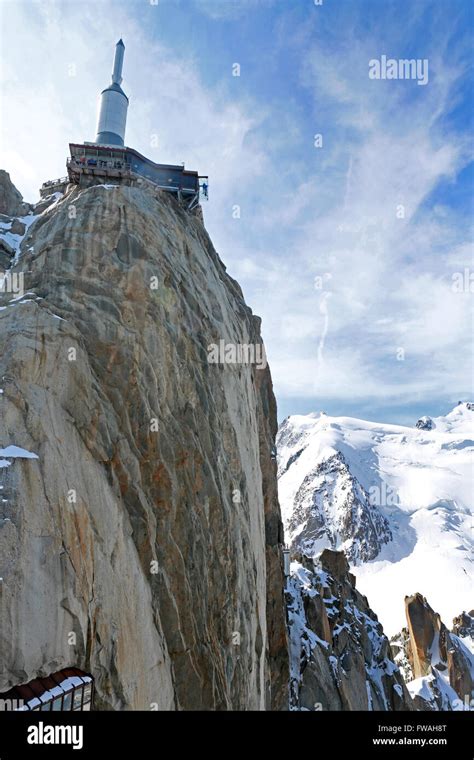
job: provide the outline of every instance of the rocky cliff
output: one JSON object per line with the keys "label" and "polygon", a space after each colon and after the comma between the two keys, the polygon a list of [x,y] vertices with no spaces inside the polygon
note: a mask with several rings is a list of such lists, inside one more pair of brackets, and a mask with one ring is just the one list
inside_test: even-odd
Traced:
{"label": "rocky cliff", "polygon": [[287,585],[291,662],[291,707],[295,710],[355,710],[398,711],[413,710],[414,706],[398,667],[393,659],[388,640],[379,621],[364,597],[355,589],[355,578],[349,571],[349,566],[344,553],[325,549],[317,561],[301,555],[295,555]]}
{"label": "rocky cliff", "polygon": [[439,616],[420,593],[405,597],[407,627],[391,641],[392,652],[395,660],[403,672],[417,709],[424,710],[455,710],[472,709],[474,702],[474,624],[473,613],[463,613],[453,621],[453,630],[449,631]]}
{"label": "rocky cliff", "polygon": [[[10,274],[24,274],[24,292],[0,294],[0,471],[2,498],[0,517],[1,634],[0,691],[72,664],[94,674],[98,709],[287,709],[288,670],[281,551],[282,536],[273,448],[277,426],[270,371],[251,364],[209,364],[208,347],[216,343],[261,345],[259,319],[247,308],[238,284],[228,276],[200,220],[183,211],[174,199],[153,188],[97,186],[82,190],[76,188],[41,205],[12,234],[13,219],[1,218]],[[21,199],[10,194],[2,213],[24,214]]]}
{"label": "rocky cliff", "polygon": [[32,205],[24,202],[21,194],[14,185],[11,180],[9,173],[0,168],[0,215],[5,215],[13,217],[20,216],[27,213],[32,209]]}

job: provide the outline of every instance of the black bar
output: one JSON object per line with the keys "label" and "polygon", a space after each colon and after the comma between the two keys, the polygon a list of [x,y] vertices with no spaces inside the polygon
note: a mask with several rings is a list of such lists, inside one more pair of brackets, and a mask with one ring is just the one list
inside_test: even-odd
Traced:
{"label": "black bar", "polygon": [[[257,737],[262,743],[262,760],[274,752],[275,760],[287,756],[293,760],[324,757],[340,760],[347,751],[347,758],[362,757],[438,758],[445,757],[470,760],[474,722],[472,712],[402,713],[316,712],[281,713],[266,712],[112,712],[0,713],[0,760],[28,757],[97,757],[99,751],[106,750],[109,758],[116,752],[118,757],[127,756],[123,748],[131,742],[138,753],[150,751],[153,758],[164,752],[181,755],[188,747],[194,756],[215,748],[221,758],[228,751],[245,751],[245,756],[255,756]],[[44,727],[54,726],[82,727],[83,749],[74,750],[72,744],[29,744],[27,738],[41,721]]]}

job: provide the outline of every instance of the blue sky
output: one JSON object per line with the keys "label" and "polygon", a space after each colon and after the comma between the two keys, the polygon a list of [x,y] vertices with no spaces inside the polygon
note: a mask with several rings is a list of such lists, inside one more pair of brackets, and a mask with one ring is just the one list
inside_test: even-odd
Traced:
{"label": "blue sky", "polygon": [[[68,141],[94,140],[98,92],[109,83],[115,41],[122,35],[126,46],[123,88],[130,98],[126,143],[159,162],[181,162],[210,176],[211,199],[204,209],[207,229],[230,274],[240,282],[249,305],[261,317],[280,415],[316,411],[411,423],[422,414],[438,415],[472,394],[472,291],[452,287],[457,273],[472,272],[472,110],[468,96],[473,83],[469,40],[473,27],[472,3],[465,0],[324,0],[320,7],[311,0],[191,0],[68,2],[5,1],[1,6],[2,82],[1,166],[7,169],[26,199],[35,200],[42,181],[64,174]],[[368,60],[382,57],[428,59],[429,81],[424,87],[415,80],[370,80]],[[240,64],[240,77],[232,76],[234,63]],[[322,147],[315,147],[315,134],[322,134]],[[240,219],[232,210],[240,205]]]}

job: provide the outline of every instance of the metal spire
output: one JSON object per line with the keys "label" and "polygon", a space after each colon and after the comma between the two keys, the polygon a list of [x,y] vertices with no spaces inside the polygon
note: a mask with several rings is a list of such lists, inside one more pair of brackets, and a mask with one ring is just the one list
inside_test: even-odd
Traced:
{"label": "metal spire", "polygon": [[122,80],[122,71],[124,56],[125,46],[121,38],[116,44],[114,62],[113,70],[112,75],[112,83],[121,84]]}

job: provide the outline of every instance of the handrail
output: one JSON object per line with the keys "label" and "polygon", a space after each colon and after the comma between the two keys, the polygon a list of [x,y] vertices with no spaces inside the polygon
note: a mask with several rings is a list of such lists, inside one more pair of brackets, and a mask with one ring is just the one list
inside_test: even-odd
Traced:
{"label": "handrail", "polygon": [[[107,161],[100,159],[86,159],[82,161],[74,157],[68,157],[66,161],[66,167],[89,168],[97,168],[106,169],[104,168],[115,169],[121,171],[127,170],[131,171],[131,167],[129,163],[121,160],[121,166],[113,166],[112,161],[116,162],[118,159]],[[87,162],[90,160],[95,161],[95,164]]]}
{"label": "handrail", "polygon": [[[129,179],[145,180],[161,190],[195,197],[199,200],[199,196],[209,199],[208,190],[205,195],[201,184],[196,188],[186,187],[174,181],[165,185],[153,178],[133,170],[127,162],[122,168],[111,166],[88,165],[86,161],[79,161],[74,157],[68,157],[66,162],[67,166],[78,172],[85,170],[95,176],[109,176],[113,177],[114,174],[126,175]],[[207,176],[201,176],[200,179],[208,179]]]}
{"label": "handrail", "polygon": [[69,182],[69,177],[67,176],[65,177],[59,178],[54,180],[50,180],[43,183],[41,187],[43,188],[51,186],[58,184],[64,184]]}

